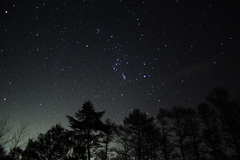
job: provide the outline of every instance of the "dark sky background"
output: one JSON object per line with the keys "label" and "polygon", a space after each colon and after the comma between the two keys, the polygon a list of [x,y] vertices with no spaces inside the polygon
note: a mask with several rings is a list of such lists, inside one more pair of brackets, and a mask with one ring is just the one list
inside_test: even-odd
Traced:
{"label": "dark sky background", "polygon": [[220,1],[216,3],[201,1],[186,2],[179,0],[162,0],[144,1],[116,0],[101,1],[95,0],[88,1],[72,0],[35,0],[27,3],[15,2],[2,2],[0,22],[0,118],[10,116],[10,122],[14,127],[23,122],[28,122],[30,131],[33,136],[46,131],[57,123],[61,123],[65,126],[69,125],[65,115],[73,116],[76,111],[81,108],[84,102],[90,100],[97,111],[106,110],[103,120],[109,117],[118,124],[130,113],[132,109],[137,108],[151,116],[155,116],[160,108],[170,108],[175,105],[196,108],[199,103],[204,101],[206,93],[216,86],[225,86],[233,96],[239,93],[240,69],[240,12],[239,1]]}

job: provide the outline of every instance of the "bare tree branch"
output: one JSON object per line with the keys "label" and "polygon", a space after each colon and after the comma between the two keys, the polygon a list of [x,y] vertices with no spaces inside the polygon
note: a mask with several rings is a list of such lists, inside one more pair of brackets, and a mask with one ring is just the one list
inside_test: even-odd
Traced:
{"label": "bare tree branch", "polygon": [[14,133],[12,137],[12,148],[20,147],[22,146],[24,141],[26,138],[28,134],[28,124],[26,123],[21,123],[20,128],[16,131]]}
{"label": "bare tree branch", "polygon": [[12,128],[13,127],[9,126],[8,121],[9,121],[9,117],[5,117],[5,118],[0,119],[0,144],[3,146],[7,144],[11,141],[11,137],[8,135],[10,135],[9,133],[11,132]]}

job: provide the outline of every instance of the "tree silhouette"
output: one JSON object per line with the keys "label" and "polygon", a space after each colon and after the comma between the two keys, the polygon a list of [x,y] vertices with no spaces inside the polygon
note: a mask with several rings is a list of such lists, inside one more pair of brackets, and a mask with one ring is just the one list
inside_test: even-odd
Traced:
{"label": "tree silhouette", "polygon": [[105,125],[100,135],[101,135],[101,142],[102,142],[104,146],[104,150],[102,150],[99,152],[104,154],[98,155],[101,159],[107,160],[108,159],[108,155],[109,145],[114,139],[116,135],[117,125],[108,118],[105,121]]}
{"label": "tree silhouette", "polygon": [[[123,125],[117,125],[107,118],[104,124],[101,119],[105,111],[100,112],[96,112],[90,101],[84,103],[81,109],[76,112],[74,116],[67,116],[70,124],[71,130],[66,130],[59,124],[52,127],[44,134],[40,134],[36,139],[29,139],[27,144],[24,150],[20,145],[26,136],[27,130],[27,125],[21,125],[20,129],[11,134],[12,128],[8,123],[8,118],[0,119],[0,159],[3,160],[67,160],[86,160],[92,158],[94,153],[97,157],[93,158],[105,160],[109,159],[118,160],[152,160],[164,159],[166,160],[175,159],[212,160],[239,159],[240,150],[240,105],[238,99],[230,98],[229,93],[223,88],[215,88],[211,91],[207,93],[206,100],[211,103],[202,103],[198,105],[197,110],[189,108],[174,106],[170,109],[159,109],[155,122],[153,117],[147,117],[147,114],[142,112],[138,109],[134,109],[123,121]],[[5,148],[6,144],[12,144],[11,152],[5,152]]]}
{"label": "tree silhouette", "polygon": [[0,143],[0,159],[4,158],[6,153],[5,152],[5,151],[2,145]]}
{"label": "tree silhouette", "polygon": [[187,138],[186,141],[186,145],[185,145],[188,150],[188,153],[190,157],[187,158],[189,159],[195,159],[200,160],[200,145],[202,142],[201,143],[200,132],[199,120],[197,114],[196,110],[191,108],[186,108],[185,120],[186,130],[186,134]]}
{"label": "tree silhouette", "polygon": [[159,128],[157,128],[155,123],[151,122],[144,126],[143,129],[143,144],[142,148],[144,148],[142,152],[142,159],[146,159],[153,160],[157,159],[157,158],[159,155],[159,151],[161,143],[162,136],[160,132]]}
{"label": "tree silhouette", "polygon": [[13,135],[11,143],[12,141],[12,148],[21,147],[19,146],[23,144],[20,143],[24,143],[23,142],[27,136],[28,134],[28,125],[26,123],[22,123],[20,126],[20,127]]}
{"label": "tree silhouette", "polygon": [[25,160],[29,159],[30,160],[35,160],[40,159],[38,160],[43,160],[45,157],[41,155],[43,154],[41,148],[42,150],[42,146],[40,146],[40,144],[38,142],[31,139],[29,139],[27,145],[25,149],[22,153],[22,159]]}
{"label": "tree silhouette", "polygon": [[37,159],[41,160],[52,159],[57,159],[62,160],[67,158],[71,156],[69,154],[72,147],[72,143],[69,138],[70,138],[69,134],[68,133],[62,126],[58,124],[54,126],[44,134],[40,134],[36,140],[29,139],[28,143],[25,150],[23,151],[22,155],[23,159]]}
{"label": "tree silhouette", "polygon": [[133,153],[132,154],[133,150],[132,152],[133,149],[132,148],[131,137],[129,129],[125,126],[121,125],[119,125],[118,129],[116,142],[122,147],[118,148],[117,152],[123,160],[127,160],[130,159],[130,158]]}
{"label": "tree silhouette", "polygon": [[146,127],[150,127],[149,126],[153,121],[153,117],[149,118],[147,118],[147,114],[145,113],[141,113],[139,109],[134,109],[129,115],[128,117],[125,117],[124,121],[125,131],[130,134],[131,138],[130,140],[134,153],[135,156],[136,154],[137,159],[140,160],[145,156],[141,154],[145,153],[144,152],[146,148],[146,147],[143,146],[146,145],[146,139],[145,135],[147,134],[143,133],[146,131]]}
{"label": "tree silhouette", "polygon": [[175,136],[175,138],[173,140],[176,144],[177,147],[179,147],[182,159],[184,160],[186,159],[185,146],[186,130],[185,126],[186,127],[184,119],[186,114],[186,109],[182,107],[179,107],[176,106],[172,107],[168,115],[168,116],[172,123],[172,129]]}
{"label": "tree silhouette", "polygon": [[3,147],[7,144],[12,140],[12,136],[11,138],[10,133],[12,129],[11,125],[10,127],[9,124],[9,117],[4,117],[6,118],[1,118],[0,121],[0,145],[4,146]]}
{"label": "tree silhouette", "polygon": [[11,149],[9,153],[9,156],[16,160],[20,160],[21,158],[19,157],[22,157],[23,152],[22,148],[18,147],[15,147]]}
{"label": "tree silhouette", "polygon": [[15,131],[11,139],[11,146],[12,144],[9,155],[14,158],[18,160],[22,153],[22,147],[28,134],[28,130],[27,126],[29,126],[25,123],[23,123],[19,126],[21,127]]}
{"label": "tree silhouette", "polygon": [[206,151],[216,160],[222,159],[220,158],[223,157],[224,151],[223,152],[222,135],[219,127],[218,118],[214,110],[210,108],[209,104],[205,103],[201,103],[198,107],[198,115],[200,119],[200,123],[202,124],[202,137],[204,141],[205,145],[205,147],[207,147],[209,151]]}
{"label": "tree silhouette", "polygon": [[161,150],[164,156],[165,160],[166,160],[170,159],[170,155],[172,152],[174,148],[173,144],[170,141],[171,133],[170,135],[171,130],[168,118],[168,110],[160,108],[159,111],[159,112],[156,117],[156,118],[158,121],[160,131],[162,136],[161,139]]}
{"label": "tree silhouette", "polygon": [[211,91],[207,93],[209,94],[206,96],[206,100],[212,104],[215,108],[218,114],[221,121],[222,127],[222,131],[224,134],[225,139],[228,144],[230,144],[230,147],[233,147],[236,152],[239,159],[240,159],[240,116],[239,118],[240,111],[240,107],[239,103],[237,99],[230,99],[230,97],[228,91],[223,87],[219,88],[218,86]]}
{"label": "tree silhouette", "polygon": [[103,122],[101,120],[102,117],[105,112],[105,111],[100,112],[96,112],[91,102],[90,101],[83,103],[82,109],[81,109],[76,112],[75,113],[75,118],[74,118],[71,116],[67,116],[68,120],[69,120],[70,126],[74,131],[74,133],[84,139],[85,143],[85,146],[87,149],[88,160],[90,160],[91,156],[91,152],[90,150],[94,145],[98,145],[99,135],[100,134],[97,134],[98,131],[103,130],[104,126]]}

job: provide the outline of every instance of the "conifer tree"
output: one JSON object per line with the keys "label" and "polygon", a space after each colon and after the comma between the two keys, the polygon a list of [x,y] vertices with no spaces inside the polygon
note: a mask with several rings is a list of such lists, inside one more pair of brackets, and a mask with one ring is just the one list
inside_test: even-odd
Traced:
{"label": "conifer tree", "polygon": [[113,142],[116,137],[117,127],[117,125],[108,118],[107,118],[104,123],[105,125],[103,129],[100,134],[101,138],[101,140],[100,140],[103,145],[103,149],[101,148],[98,152],[98,157],[99,157],[104,160],[107,160],[108,158],[108,154],[110,149],[109,146],[111,142]]}
{"label": "conifer tree", "polygon": [[68,120],[69,120],[70,126],[74,131],[74,135],[75,134],[82,138],[85,142],[85,146],[87,149],[87,154],[88,160],[90,160],[91,156],[91,148],[92,148],[97,145],[98,145],[99,135],[99,131],[103,130],[104,129],[104,125],[101,119],[105,111],[100,112],[96,112],[94,108],[92,103],[90,101],[83,103],[82,109],[80,109],[76,112],[75,113],[75,118],[71,116],[67,116]]}

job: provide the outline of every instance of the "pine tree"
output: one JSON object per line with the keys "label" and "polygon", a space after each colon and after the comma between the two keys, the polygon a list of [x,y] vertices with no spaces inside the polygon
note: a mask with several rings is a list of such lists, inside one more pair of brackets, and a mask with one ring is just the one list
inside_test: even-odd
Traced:
{"label": "pine tree", "polygon": [[108,154],[110,149],[109,147],[110,143],[114,141],[116,135],[117,129],[117,125],[108,118],[107,118],[104,123],[105,125],[102,131],[101,132],[100,137],[101,135],[101,140],[100,140],[103,145],[103,150],[102,147],[98,153],[98,157],[99,157],[104,160],[107,160],[108,158]]}
{"label": "pine tree", "polygon": [[91,149],[94,146],[98,145],[99,135],[99,133],[98,132],[104,129],[104,125],[101,119],[105,111],[100,112],[96,112],[94,108],[92,103],[90,101],[83,103],[82,109],[80,109],[76,112],[75,113],[75,118],[74,118],[71,116],[67,116],[68,120],[69,120],[70,126],[74,131],[74,134],[78,135],[78,136],[83,138],[85,142],[85,146],[87,149],[88,160],[90,160],[91,156]]}

